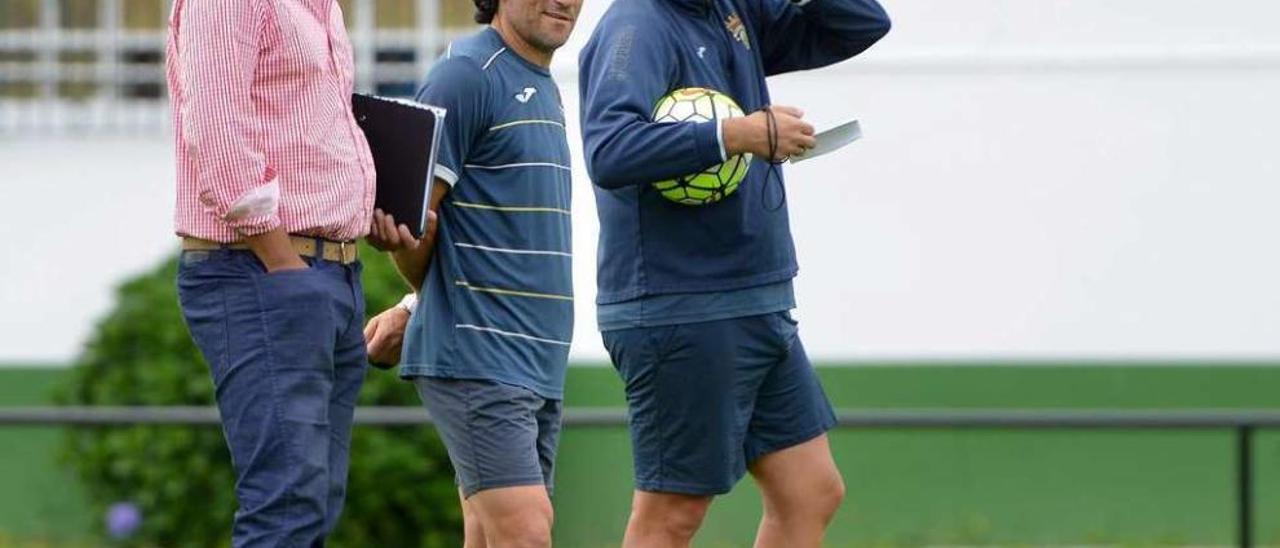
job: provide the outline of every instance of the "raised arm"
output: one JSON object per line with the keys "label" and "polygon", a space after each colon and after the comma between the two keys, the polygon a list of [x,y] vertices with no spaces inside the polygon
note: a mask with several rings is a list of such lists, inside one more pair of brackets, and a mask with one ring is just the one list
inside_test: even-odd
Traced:
{"label": "raised arm", "polygon": [[818,68],[848,59],[862,52],[889,33],[891,25],[888,15],[876,0],[747,0],[755,13],[752,19],[761,44],[761,52],[766,73],[771,75],[793,71]]}

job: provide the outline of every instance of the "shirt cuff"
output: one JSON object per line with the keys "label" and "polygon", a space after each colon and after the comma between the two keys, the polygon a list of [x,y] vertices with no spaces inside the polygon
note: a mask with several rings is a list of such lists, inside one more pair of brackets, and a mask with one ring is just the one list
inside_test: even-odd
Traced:
{"label": "shirt cuff", "polygon": [[232,204],[224,218],[228,223],[234,223],[247,219],[268,216],[273,216],[277,213],[280,193],[278,180],[273,180],[243,194],[236,202]]}
{"label": "shirt cuff", "polygon": [[721,119],[716,122],[717,130],[716,136],[719,146],[719,150],[721,162],[725,162],[728,158],[725,147],[723,135],[723,127],[727,119]]}
{"label": "shirt cuff", "polygon": [[455,185],[459,178],[456,172],[445,166],[440,164],[436,164],[434,172],[435,177],[446,182],[451,187]]}
{"label": "shirt cuff", "polygon": [[273,177],[267,182],[246,192],[236,199],[223,213],[217,205],[220,201],[212,191],[202,192],[199,197],[207,212],[215,216],[228,227],[243,236],[254,236],[274,230],[282,224],[278,214],[280,195],[278,180]]}
{"label": "shirt cuff", "polygon": [[707,167],[726,161],[725,152],[722,142],[721,127],[723,123],[692,123],[696,151],[699,159],[699,164]]}
{"label": "shirt cuff", "polygon": [[416,308],[418,300],[418,296],[415,292],[414,293],[406,294],[396,306],[412,314]]}

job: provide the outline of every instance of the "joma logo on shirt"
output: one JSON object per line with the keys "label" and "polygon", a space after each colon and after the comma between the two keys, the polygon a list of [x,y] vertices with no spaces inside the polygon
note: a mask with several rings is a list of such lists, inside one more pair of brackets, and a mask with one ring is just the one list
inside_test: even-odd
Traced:
{"label": "joma logo on shirt", "polygon": [[732,37],[743,44],[748,49],[750,49],[749,39],[745,27],[743,23],[737,14],[730,14],[725,21],[725,25]]}
{"label": "joma logo on shirt", "polygon": [[515,97],[516,100],[522,103],[527,103],[537,91],[536,88],[530,87],[526,87],[521,92],[516,94]]}

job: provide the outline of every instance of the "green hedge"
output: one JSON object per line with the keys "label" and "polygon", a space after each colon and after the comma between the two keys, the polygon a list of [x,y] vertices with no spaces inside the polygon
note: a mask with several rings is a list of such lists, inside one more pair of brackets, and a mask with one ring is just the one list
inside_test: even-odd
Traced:
{"label": "green hedge", "polygon": [[[96,516],[116,502],[132,502],[142,510],[142,526],[126,544],[140,546],[226,546],[235,505],[229,455],[220,429],[188,426],[142,426],[134,427],[69,429],[61,455],[85,485]],[[190,339],[178,307],[175,287],[176,258],[170,258],[157,268],[120,286],[114,308],[98,325],[67,383],[59,389],[58,401],[71,405],[212,405],[213,389],[208,369]],[[348,500],[343,518],[331,539],[331,546],[459,546],[462,520],[447,455],[433,428],[376,429],[358,426],[353,438]],[[364,246],[366,296],[371,314],[397,302],[404,288],[387,259]],[[419,405],[412,386],[399,380],[394,373],[370,368],[361,396],[360,405]]]}

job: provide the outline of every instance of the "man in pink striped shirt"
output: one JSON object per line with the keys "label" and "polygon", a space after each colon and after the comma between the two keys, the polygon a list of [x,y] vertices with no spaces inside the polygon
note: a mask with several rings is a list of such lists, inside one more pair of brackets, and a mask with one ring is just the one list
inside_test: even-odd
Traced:
{"label": "man in pink striped shirt", "polygon": [[178,181],[176,227],[183,249],[178,278],[180,301],[190,332],[208,363],[236,475],[237,510],[232,531],[233,546],[319,546],[334,527],[344,502],[352,415],[367,361],[362,332],[364,300],[354,242],[369,231],[374,196],[374,169],[367,144],[351,113],[353,61],[340,7],[335,0],[176,0],[170,22],[167,52],[167,74],[174,115]]}

